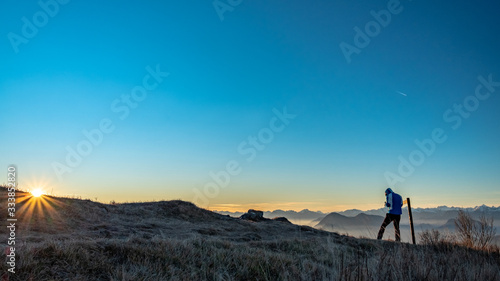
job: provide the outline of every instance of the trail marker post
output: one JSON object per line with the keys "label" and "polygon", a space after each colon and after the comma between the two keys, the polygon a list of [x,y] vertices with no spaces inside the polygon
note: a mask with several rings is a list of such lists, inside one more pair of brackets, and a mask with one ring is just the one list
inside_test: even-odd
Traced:
{"label": "trail marker post", "polygon": [[416,244],[415,237],[414,227],[412,213],[411,209],[411,205],[410,198],[408,198],[402,203],[407,204],[408,208],[409,219],[410,223],[410,227],[412,239],[413,244]]}

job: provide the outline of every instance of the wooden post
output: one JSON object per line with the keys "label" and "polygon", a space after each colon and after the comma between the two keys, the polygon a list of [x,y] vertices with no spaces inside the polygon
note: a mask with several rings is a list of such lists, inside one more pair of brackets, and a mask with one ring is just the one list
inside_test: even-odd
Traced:
{"label": "wooden post", "polygon": [[413,244],[416,244],[415,238],[415,234],[414,229],[413,220],[411,208],[410,198],[408,198],[405,200],[408,206],[408,210],[410,225],[410,227],[412,239]]}

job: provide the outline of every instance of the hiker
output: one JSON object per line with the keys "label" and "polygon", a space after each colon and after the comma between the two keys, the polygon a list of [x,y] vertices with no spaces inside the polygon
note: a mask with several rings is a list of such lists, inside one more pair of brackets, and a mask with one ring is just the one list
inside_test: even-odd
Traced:
{"label": "hiker", "polygon": [[385,191],[386,198],[385,207],[390,208],[379,230],[377,239],[382,239],[386,226],[393,222],[395,230],[395,240],[399,242],[400,240],[400,232],[399,225],[402,212],[402,208],[403,202],[402,198],[398,193],[393,192],[391,188],[387,188]]}

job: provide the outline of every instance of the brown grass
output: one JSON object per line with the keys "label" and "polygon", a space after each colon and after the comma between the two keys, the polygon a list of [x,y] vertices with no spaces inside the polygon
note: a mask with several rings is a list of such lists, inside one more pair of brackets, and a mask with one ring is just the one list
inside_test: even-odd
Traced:
{"label": "brown grass", "polygon": [[[453,244],[414,245],[366,239],[358,239],[277,221],[250,222],[219,215],[182,201],[169,201],[107,205],[91,201],[66,198],[52,198],[51,208],[40,208],[30,213],[24,213],[17,233],[19,242],[16,246],[17,262],[16,274],[10,274],[10,280],[500,280],[500,252],[496,251],[479,251]],[[5,222],[5,194],[1,200],[0,218]],[[7,265],[2,262],[0,269],[6,273]],[[8,241],[3,231],[0,242]]]}

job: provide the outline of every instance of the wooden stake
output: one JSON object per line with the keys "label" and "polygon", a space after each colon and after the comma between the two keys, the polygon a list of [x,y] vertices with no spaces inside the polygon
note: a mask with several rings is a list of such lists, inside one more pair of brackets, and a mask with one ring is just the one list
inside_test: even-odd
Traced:
{"label": "wooden stake", "polygon": [[410,227],[411,231],[412,239],[413,244],[416,244],[415,238],[415,234],[414,229],[413,220],[411,208],[410,198],[408,198],[405,200],[408,206],[408,211],[410,223]]}

